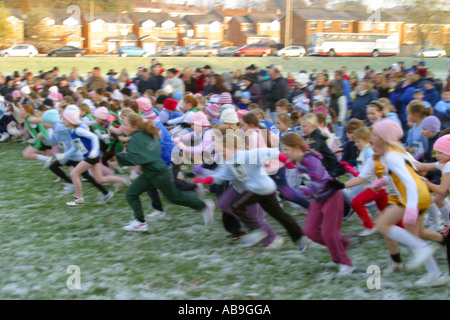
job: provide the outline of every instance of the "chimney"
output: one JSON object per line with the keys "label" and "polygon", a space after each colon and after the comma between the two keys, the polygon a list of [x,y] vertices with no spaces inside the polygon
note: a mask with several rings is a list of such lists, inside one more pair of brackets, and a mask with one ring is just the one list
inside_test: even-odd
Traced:
{"label": "chimney", "polygon": [[281,14],[281,10],[279,9],[280,8],[276,9],[276,15],[280,15]]}
{"label": "chimney", "polygon": [[249,5],[247,8],[247,13],[251,13],[252,11],[251,7]]}

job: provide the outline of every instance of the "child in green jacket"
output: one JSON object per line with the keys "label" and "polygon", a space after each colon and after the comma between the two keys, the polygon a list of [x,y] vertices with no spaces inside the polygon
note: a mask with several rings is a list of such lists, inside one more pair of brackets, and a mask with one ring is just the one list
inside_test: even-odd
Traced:
{"label": "child in green jacket", "polygon": [[187,193],[181,191],[175,187],[171,174],[166,164],[161,158],[160,135],[159,130],[151,120],[145,121],[139,114],[129,114],[123,121],[123,129],[130,138],[127,145],[127,153],[120,152],[116,156],[120,165],[129,166],[140,165],[142,173],[136,178],[128,188],[126,194],[126,198],[134,213],[135,220],[123,229],[127,231],[149,231],[145,220],[141,202],[139,198],[140,195],[153,187],[157,188],[172,203],[188,207],[197,210],[201,210],[205,223],[208,224],[212,223],[215,206],[212,200],[207,200],[203,201],[194,197]]}

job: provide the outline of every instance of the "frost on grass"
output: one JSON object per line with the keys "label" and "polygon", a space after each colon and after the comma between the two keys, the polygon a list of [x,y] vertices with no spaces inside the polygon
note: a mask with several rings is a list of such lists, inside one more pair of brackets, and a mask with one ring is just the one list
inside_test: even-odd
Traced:
{"label": "frost on grass", "polygon": [[[223,300],[248,299],[286,300],[315,299],[360,299],[381,300],[420,299],[448,299],[448,286],[439,288],[416,288],[413,283],[425,274],[425,268],[381,278],[381,290],[368,290],[366,282],[370,274],[363,273],[369,265],[379,265],[382,270],[388,265],[389,254],[380,235],[375,235],[362,240],[349,254],[353,262],[362,269],[360,276],[339,278],[336,274],[339,268],[332,262],[326,247],[311,242],[305,253],[300,254],[296,246],[288,241],[277,251],[263,251],[260,247],[241,249],[235,244],[230,244],[222,224],[220,211],[216,209],[215,224],[206,229],[199,212],[170,204],[162,197],[167,219],[149,220],[150,232],[144,234],[126,233],[122,229],[133,217],[125,198],[125,191],[121,191],[106,206],[97,204],[99,197],[97,190],[83,182],[83,189],[87,204],[81,208],[70,208],[64,205],[71,197],[60,194],[63,184],[53,181],[53,175],[38,162],[24,160],[20,155],[24,145],[7,142],[0,147],[0,189],[2,193],[0,200],[0,247],[0,299],[76,299],[95,300],[112,299],[123,300],[144,299],[148,300],[213,299]],[[69,290],[65,284],[69,276],[66,271],[69,265],[79,265],[81,272],[81,290]],[[342,235],[353,236],[361,231],[360,221],[355,218],[342,225]],[[289,239],[284,229],[268,215],[267,220],[280,235]],[[149,199],[144,193],[141,197],[146,214],[151,212]],[[445,260],[437,258],[441,271],[447,271]],[[401,246],[402,255],[406,261],[411,251]],[[305,215],[293,217],[302,225]],[[14,166],[21,170],[10,170]]]}

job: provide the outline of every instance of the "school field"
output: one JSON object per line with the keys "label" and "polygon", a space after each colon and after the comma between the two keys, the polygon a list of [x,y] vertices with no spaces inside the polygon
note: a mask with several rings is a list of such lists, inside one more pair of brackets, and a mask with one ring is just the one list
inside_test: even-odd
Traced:
{"label": "school field", "polygon": [[[233,71],[239,69],[244,71],[246,67],[252,64],[264,68],[271,64],[281,64],[286,72],[293,72],[295,76],[301,69],[310,72],[315,68],[320,71],[326,68],[331,76],[334,71],[346,65],[349,71],[355,71],[361,76],[367,64],[378,72],[398,61],[404,61],[406,67],[411,66],[412,62],[417,59],[410,57],[381,57],[377,58],[365,57],[337,57],[333,58],[323,57],[306,57],[300,58],[292,57],[287,60],[277,57],[191,57],[156,57],[163,65],[165,69],[173,67],[180,70],[186,67],[191,68],[204,67],[207,63],[217,72]],[[104,76],[112,68],[118,73],[124,68],[128,69],[130,75],[134,76],[136,69],[140,64],[149,67],[152,57],[146,58],[132,57],[122,58],[115,56],[97,56],[93,55],[77,58],[57,58],[42,56],[32,58],[10,57],[0,57],[0,72],[6,75],[11,74],[16,70],[20,72],[26,67],[36,75],[40,70],[47,71],[57,66],[62,74],[69,75],[73,67],[78,67],[80,75],[84,76],[96,66],[100,67]],[[439,78],[445,81],[450,67],[450,58],[426,58],[426,66]]]}
{"label": "school field", "polygon": [[[229,243],[221,221],[221,213],[216,208],[215,223],[205,228],[200,213],[164,202],[168,218],[152,221],[148,220],[150,231],[146,233],[123,232],[122,227],[132,220],[132,213],[125,200],[125,190],[120,191],[107,205],[96,204],[101,195],[87,183],[83,183],[86,205],[73,208],[64,205],[71,197],[59,194],[63,187],[62,182],[55,182],[51,171],[42,169],[42,162],[22,159],[21,152],[26,146],[18,142],[0,143],[0,299],[5,300],[148,300],[305,300],[318,299],[349,300],[401,300],[405,299],[448,300],[449,285],[438,288],[417,288],[413,283],[426,273],[424,267],[414,271],[407,271],[389,276],[376,274],[388,267],[389,257],[382,237],[378,234],[360,240],[359,244],[349,252],[360,273],[347,277],[337,277],[337,268],[331,261],[327,248],[313,243],[303,255],[290,241],[277,251],[264,251],[257,247],[245,249]],[[355,236],[361,231],[360,220],[355,215],[352,220],[343,224],[342,230],[344,235]],[[276,231],[287,240],[287,234],[278,222],[267,217]],[[434,255],[442,271],[448,270],[439,248]],[[142,195],[142,200],[147,213],[151,213],[149,197]],[[405,261],[411,256],[409,250],[401,245],[401,253]],[[300,224],[306,216],[302,214],[294,217]],[[291,213],[293,209],[285,202],[285,209]]]}

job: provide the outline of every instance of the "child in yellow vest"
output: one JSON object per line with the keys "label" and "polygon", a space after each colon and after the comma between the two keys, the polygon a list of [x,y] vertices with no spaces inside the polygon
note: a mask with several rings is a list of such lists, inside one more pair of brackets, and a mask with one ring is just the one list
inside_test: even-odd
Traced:
{"label": "child in yellow vest", "polygon": [[[435,248],[426,244],[427,243],[418,237],[424,232],[422,213],[431,205],[431,196],[427,186],[413,166],[404,149],[399,142],[403,134],[403,130],[395,121],[388,119],[378,120],[373,126],[372,144],[377,151],[375,155],[379,156],[381,162],[386,169],[387,175],[371,184],[373,188],[379,188],[387,185],[394,188],[399,198],[397,205],[387,207],[376,223],[377,230],[384,235],[411,248],[414,256],[407,267],[414,270],[424,264],[429,274],[417,281],[415,285],[431,287],[440,286],[447,284],[447,278],[441,274],[438,266],[433,257]],[[404,230],[396,225],[402,219],[405,226]]]}

